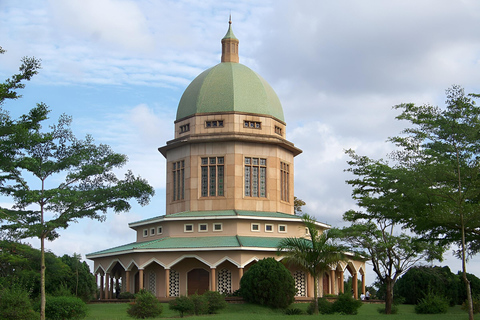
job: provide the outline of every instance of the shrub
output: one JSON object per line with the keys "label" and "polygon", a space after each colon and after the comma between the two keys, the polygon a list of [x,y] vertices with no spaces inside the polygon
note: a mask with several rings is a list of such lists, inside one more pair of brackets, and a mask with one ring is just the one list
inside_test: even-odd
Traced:
{"label": "shrub", "polygon": [[128,292],[123,292],[119,294],[118,299],[134,299],[135,297],[136,296],[132,293]]}
{"label": "shrub", "polygon": [[293,302],[296,290],[294,280],[290,272],[284,265],[273,258],[267,258],[257,262],[245,273],[241,280],[241,296],[248,302],[264,305],[275,308],[286,308]]}
{"label": "shrub", "polygon": [[[79,319],[84,319],[87,314],[87,307],[85,303],[79,298],[72,296],[47,296],[46,299],[45,313],[49,320]],[[40,309],[40,304],[38,301],[35,306],[38,312]]]}
{"label": "shrub", "polygon": [[341,293],[343,294],[339,294],[338,299],[333,303],[332,307],[334,312],[337,312],[343,314],[351,315],[355,315],[358,313],[358,309],[363,305],[361,301],[359,300],[354,299],[349,293]]}
{"label": "shrub", "polygon": [[218,310],[223,309],[227,306],[227,304],[223,295],[218,292],[214,291],[207,291],[202,295],[204,296],[206,300],[208,305],[208,310],[206,311],[210,314],[215,314]]}
{"label": "shrub", "polygon": [[194,308],[194,313],[195,315],[199,315],[204,314],[208,312],[208,306],[206,298],[202,295],[199,295],[196,293],[188,297],[193,302]]}
{"label": "shrub", "polygon": [[297,308],[288,308],[290,309],[286,309],[284,313],[287,315],[302,315],[303,313],[303,311],[301,309]]}
{"label": "shrub", "polygon": [[[393,304],[391,307],[391,314],[397,314],[399,310],[397,304]],[[377,310],[377,312],[381,314],[385,314],[386,312],[386,310],[384,306],[383,307],[379,307]]]}
{"label": "shrub", "polygon": [[30,320],[37,319],[41,316],[33,310],[31,302],[27,291],[16,285],[14,285],[9,288],[5,288],[0,291],[0,319],[19,320]]}
{"label": "shrub", "polygon": [[[474,314],[476,314],[480,312],[480,296],[476,295],[478,296],[472,297],[473,309]],[[466,302],[463,302],[462,307],[461,305],[462,310],[468,311],[469,310],[468,305],[468,300],[464,301]]]}
{"label": "shrub", "polygon": [[142,319],[149,318],[153,318],[159,316],[163,311],[161,303],[157,299],[152,293],[146,290],[142,289],[135,296],[135,301],[130,303],[130,305],[127,309],[127,314],[134,318]]}
{"label": "shrub", "polygon": [[[322,298],[318,298],[318,305],[319,313],[322,314],[334,314],[333,303],[329,302],[325,297],[320,297]],[[314,300],[308,305],[307,309],[307,313],[311,315],[314,314],[315,305]]]}
{"label": "shrub", "polygon": [[446,313],[448,310],[449,304],[446,298],[432,293],[428,293],[425,298],[421,299],[415,307],[415,312],[421,314],[433,314]]}
{"label": "shrub", "polygon": [[195,306],[192,300],[185,296],[180,296],[173,300],[169,301],[169,308],[176,311],[180,312],[180,317],[181,315],[182,319],[185,313],[189,314],[194,313]]}

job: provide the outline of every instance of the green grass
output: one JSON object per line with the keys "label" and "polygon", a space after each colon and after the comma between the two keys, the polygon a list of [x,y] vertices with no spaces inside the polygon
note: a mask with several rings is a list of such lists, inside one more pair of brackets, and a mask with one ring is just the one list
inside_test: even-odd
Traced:
{"label": "green grass", "polygon": [[[425,315],[417,315],[414,311],[414,306],[408,305],[399,305],[399,314],[391,315],[383,315],[378,313],[377,309],[383,305],[365,304],[359,310],[359,314],[355,316],[339,315],[321,315],[317,316],[303,315],[288,316],[283,314],[282,311],[274,310],[256,305],[248,304],[229,304],[226,309],[222,310],[217,315],[191,316],[185,317],[185,319],[192,320],[218,320],[222,319],[235,320],[301,320],[315,319],[330,320],[347,320],[351,319],[360,320],[378,320],[382,319],[395,320],[455,320],[468,319],[468,314],[462,310],[459,306],[451,307],[447,314]],[[86,319],[93,320],[132,320],[132,318],[128,317],[126,311],[129,303],[121,304],[88,304],[89,314]],[[168,309],[168,304],[163,304],[163,312],[161,318],[180,318],[179,313]],[[291,307],[299,308],[306,311],[307,303],[291,305]],[[476,315],[475,318],[480,320],[480,315]]]}

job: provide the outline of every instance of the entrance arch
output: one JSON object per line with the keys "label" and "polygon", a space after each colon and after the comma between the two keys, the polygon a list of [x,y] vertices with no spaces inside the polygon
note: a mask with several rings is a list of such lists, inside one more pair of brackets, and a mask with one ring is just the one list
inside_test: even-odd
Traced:
{"label": "entrance arch", "polygon": [[187,279],[187,294],[188,296],[192,295],[196,293],[199,294],[203,294],[204,292],[209,290],[209,272],[204,269],[200,268],[196,268],[188,272]]}

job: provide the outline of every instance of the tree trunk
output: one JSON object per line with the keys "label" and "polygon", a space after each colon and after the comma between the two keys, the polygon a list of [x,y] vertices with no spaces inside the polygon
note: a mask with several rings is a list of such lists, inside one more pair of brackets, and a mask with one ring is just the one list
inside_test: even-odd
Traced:
{"label": "tree trunk", "polygon": [[463,280],[465,283],[467,293],[468,311],[469,316],[469,320],[474,320],[473,305],[472,297],[471,292],[470,282],[467,277],[466,262],[466,255],[465,234],[465,229],[463,223],[463,214],[461,215],[462,227],[462,247],[461,245],[462,253],[462,272]]}
{"label": "tree trunk", "polygon": [[45,235],[42,234],[41,239],[40,237],[41,243],[41,306],[40,310],[41,320],[45,320],[45,312],[46,302],[45,283],[45,268],[46,270],[45,261],[45,249],[44,245],[45,239]]}
{"label": "tree trunk", "polygon": [[317,291],[318,285],[318,276],[314,276],[314,306],[315,306],[314,310],[314,314],[319,314],[318,299],[318,289]]}
{"label": "tree trunk", "polygon": [[393,297],[393,281],[390,279],[386,279],[386,288],[385,307],[385,314],[390,314],[392,313]]}

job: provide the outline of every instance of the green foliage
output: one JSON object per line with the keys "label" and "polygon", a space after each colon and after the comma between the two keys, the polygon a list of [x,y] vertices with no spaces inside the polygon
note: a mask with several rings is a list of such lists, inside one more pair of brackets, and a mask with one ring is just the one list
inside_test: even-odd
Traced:
{"label": "green foliage", "polygon": [[195,306],[193,301],[186,296],[181,296],[169,301],[169,308],[172,310],[178,311],[180,313],[180,317],[184,318],[184,314],[190,314],[194,313],[195,309]]}
{"label": "green foliage", "polygon": [[[476,295],[472,297],[473,308],[473,313],[476,314],[480,313],[480,296],[478,295]],[[465,300],[462,304],[461,309],[462,307],[462,310],[468,311],[470,308],[468,304],[468,300]]]}
{"label": "green foliage", "polygon": [[283,264],[272,258],[266,258],[259,261],[250,268],[241,279],[241,295],[246,301],[275,308],[286,308],[293,302],[296,291],[294,280],[290,272]]}
{"label": "green foliage", "polygon": [[[395,287],[395,291],[400,295],[405,298],[405,303],[410,304],[415,304],[430,292],[434,292],[439,295],[443,296],[448,299],[450,305],[459,304],[465,299],[459,301],[459,291],[465,291],[465,287],[464,287],[460,277],[452,273],[448,267],[438,267],[421,266],[411,268],[398,280]],[[465,297],[465,293],[461,296]]]}
{"label": "green foliage", "polygon": [[[54,296],[65,295],[74,295],[76,291],[78,297],[87,302],[91,299],[96,289],[95,277],[90,272],[89,265],[85,262],[80,262],[77,258],[64,255],[61,259],[49,251],[45,252],[46,274],[46,293]],[[0,287],[7,287],[14,283],[16,283],[27,289],[30,293],[31,298],[37,298],[40,294],[40,274],[39,274],[41,254],[40,250],[33,248],[28,244],[4,240],[0,240],[0,247],[1,251],[0,258]],[[76,279],[77,271],[79,277],[77,285]]]}
{"label": "green foliage", "polygon": [[342,314],[351,315],[355,315],[358,313],[358,309],[364,304],[359,300],[354,299],[350,293],[341,293],[343,294],[339,294],[338,299],[333,303],[332,307],[334,312]]}
{"label": "green foliage", "polygon": [[[56,296],[58,297],[51,296],[47,296],[45,308],[45,314],[49,320],[84,319],[87,315],[87,307],[85,303],[79,298],[71,296]],[[36,303],[35,308],[38,312],[40,309],[40,303]]]}
{"label": "green foliage", "polygon": [[223,295],[216,291],[206,291],[203,295],[203,296],[206,300],[208,305],[207,312],[209,314],[214,314],[218,312],[216,311],[223,309],[227,306],[227,301],[226,303],[225,298]]}
{"label": "green foliage", "polygon": [[445,313],[448,311],[449,305],[447,299],[439,295],[430,292],[424,298],[420,299],[418,303],[415,307],[415,312],[421,314],[434,314]]}
{"label": "green foliage", "polygon": [[127,314],[131,317],[138,319],[153,318],[158,317],[162,313],[163,309],[162,305],[152,293],[146,290],[142,289],[135,295],[135,301],[131,302],[127,310]]}
{"label": "green foliage", "polygon": [[[320,233],[317,227],[316,220],[308,214],[303,214],[302,219],[308,231],[310,239],[300,238],[285,238],[281,240],[277,248],[277,254],[285,256],[283,261],[288,264],[299,267],[312,276],[315,282],[314,287],[314,301],[317,301],[318,294],[317,290],[318,286],[318,279],[321,274],[329,270],[331,266],[335,265],[340,261],[346,261],[347,259],[343,252],[347,250],[345,247],[335,243],[333,239],[330,235],[330,231],[324,231]],[[318,313],[317,307],[315,312]]]}
{"label": "green foliage", "polygon": [[[390,314],[397,314],[399,310],[398,304],[393,304],[390,311]],[[379,307],[378,309],[377,307],[377,312],[381,314],[386,314],[386,309],[383,307]]]}
{"label": "green foliage", "polygon": [[[318,312],[321,314],[333,314],[334,312],[333,303],[328,301],[325,296],[320,298],[318,298]],[[311,315],[315,313],[315,308],[316,306],[314,301],[312,301],[307,308],[307,313]]]}
{"label": "green foliage", "polygon": [[[472,297],[480,295],[480,279],[476,276],[474,274],[466,273],[466,276],[470,283],[471,293],[472,291]],[[465,289],[465,288],[464,284],[463,287],[459,285],[458,287],[458,291],[457,293],[458,299],[457,303],[459,304],[463,303],[463,301],[467,300],[467,293]],[[457,276],[459,280],[463,285],[463,281],[462,276],[463,278],[462,272],[457,272]]]}
{"label": "green foliage", "polygon": [[0,290],[0,319],[19,320],[35,320],[39,318],[39,314],[34,311],[30,300],[28,292],[20,286],[13,283],[10,287],[6,287]]}
{"label": "green foliage", "polygon": [[135,298],[135,294],[128,292],[121,292],[118,297],[120,299],[133,299]]}
{"label": "green foliage", "polygon": [[289,309],[285,309],[284,313],[286,314],[284,315],[301,315],[305,313],[300,309],[298,308],[287,308]]}
{"label": "green foliage", "polygon": [[193,302],[194,308],[194,313],[195,315],[199,315],[204,314],[208,312],[208,304],[206,299],[207,298],[202,295],[199,295],[196,293],[188,297]]}

